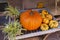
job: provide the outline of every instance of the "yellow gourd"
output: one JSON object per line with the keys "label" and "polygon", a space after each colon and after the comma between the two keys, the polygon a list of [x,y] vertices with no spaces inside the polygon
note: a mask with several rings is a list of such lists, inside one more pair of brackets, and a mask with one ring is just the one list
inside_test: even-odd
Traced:
{"label": "yellow gourd", "polygon": [[49,29],[49,26],[46,24],[42,24],[40,28],[42,31],[45,31]]}
{"label": "yellow gourd", "polygon": [[41,13],[42,18],[45,18],[45,15]]}
{"label": "yellow gourd", "polygon": [[58,26],[58,22],[55,20],[51,20],[49,24],[50,28],[57,28]]}
{"label": "yellow gourd", "polygon": [[46,18],[46,16],[48,13],[48,11],[46,10],[42,10],[41,16],[43,17],[41,18]]}
{"label": "yellow gourd", "polygon": [[42,2],[38,2],[37,4],[37,8],[43,8],[44,7],[44,3]]}
{"label": "yellow gourd", "polygon": [[53,18],[51,14],[47,14],[46,17],[47,19],[52,20]]}
{"label": "yellow gourd", "polygon": [[49,22],[50,21],[46,18],[44,18],[43,21],[43,23],[48,24]]}
{"label": "yellow gourd", "polygon": [[48,15],[48,11],[46,10],[42,10],[42,14],[46,15],[47,13]]}

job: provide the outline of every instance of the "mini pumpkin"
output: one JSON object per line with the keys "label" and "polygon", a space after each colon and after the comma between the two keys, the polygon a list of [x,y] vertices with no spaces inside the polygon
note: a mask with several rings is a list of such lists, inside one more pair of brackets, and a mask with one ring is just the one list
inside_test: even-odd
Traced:
{"label": "mini pumpkin", "polygon": [[45,18],[45,15],[41,13],[39,14],[43,17],[41,18]]}
{"label": "mini pumpkin", "polygon": [[42,10],[41,16],[43,17],[41,18],[46,18],[46,16],[48,13],[48,11],[46,10]]}
{"label": "mini pumpkin", "polygon": [[42,10],[42,14],[46,15],[47,13],[48,15],[48,11],[46,10]]}
{"label": "mini pumpkin", "polygon": [[37,7],[38,8],[43,8],[44,7],[44,3],[40,2],[38,2]]}
{"label": "mini pumpkin", "polygon": [[45,31],[49,29],[49,26],[46,24],[42,24],[40,28],[42,31]]}
{"label": "mini pumpkin", "polygon": [[55,20],[51,20],[49,24],[50,28],[57,28],[58,26],[58,22]]}
{"label": "mini pumpkin", "polygon": [[20,18],[20,23],[22,24],[23,28],[24,28],[28,30],[35,30],[39,28],[39,26],[41,26],[42,21],[42,17],[40,15],[37,11],[28,10],[26,11],[21,13]]}
{"label": "mini pumpkin", "polygon": [[46,17],[47,19],[52,20],[53,18],[51,14],[47,14]]}
{"label": "mini pumpkin", "polygon": [[44,18],[43,21],[43,23],[48,24],[49,22],[50,21],[46,18]]}

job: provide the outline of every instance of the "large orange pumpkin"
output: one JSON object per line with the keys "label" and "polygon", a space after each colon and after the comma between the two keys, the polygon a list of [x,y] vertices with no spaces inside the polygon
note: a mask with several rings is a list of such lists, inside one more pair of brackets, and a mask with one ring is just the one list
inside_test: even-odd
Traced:
{"label": "large orange pumpkin", "polygon": [[20,23],[22,24],[23,28],[27,29],[28,30],[34,30],[38,29],[42,22],[42,18],[38,12],[36,11],[28,10],[26,11],[21,13],[20,18]]}

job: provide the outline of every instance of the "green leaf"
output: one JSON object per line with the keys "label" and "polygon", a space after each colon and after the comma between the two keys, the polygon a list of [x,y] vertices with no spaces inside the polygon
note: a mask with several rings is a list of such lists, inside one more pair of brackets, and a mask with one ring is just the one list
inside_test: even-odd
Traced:
{"label": "green leaf", "polygon": [[19,30],[19,34],[23,34],[22,33],[21,31],[24,30],[19,22],[15,21],[7,24],[6,25],[3,31],[7,33],[9,34],[7,35],[13,36],[11,35],[15,36],[16,36],[16,35]]}

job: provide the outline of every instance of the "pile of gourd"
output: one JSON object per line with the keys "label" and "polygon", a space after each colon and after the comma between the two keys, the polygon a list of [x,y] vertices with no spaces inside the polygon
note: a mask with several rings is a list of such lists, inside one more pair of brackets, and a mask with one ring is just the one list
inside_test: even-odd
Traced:
{"label": "pile of gourd", "polygon": [[48,30],[50,28],[57,28],[58,26],[58,22],[55,20],[53,20],[53,16],[50,14],[49,14],[47,10],[42,10],[42,11],[41,15],[43,19],[42,23],[43,22],[41,25],[40,29],[43,30]]}
{"label": "pile of gourd", "polygon": [[53,16],[50,14],[49,13],[47,10],[42,10],[42,12],[40,13],[36,11],[28,10],[25,11],[20,14],[20,21],[22,25],[22,27],[30,31],[33,30],[38,30],[36,29],[41,28],[39,29],[45,31],[51,28],[57,28],[58,26],[58,22],[55,20],[53,20]]}

